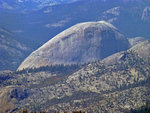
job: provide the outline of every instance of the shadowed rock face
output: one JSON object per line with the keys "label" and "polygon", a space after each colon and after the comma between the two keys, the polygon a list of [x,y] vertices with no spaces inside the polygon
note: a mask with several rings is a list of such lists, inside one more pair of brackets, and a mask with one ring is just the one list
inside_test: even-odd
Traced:
{"label": "shadowed rock face", "polygon": [[[138,57],[141,57],[143,59],[147,59],[149,62],[150,56],[150,42],[147,40],[144,41],[144,38],[133,38],[133,42],[137,42],[137,44],[136,44],[131,48],[128,50],[127,51],[127,52],[131,51],[138,55]],[[108,65],[112,65],[120,62],[127,56],[127,53],[125,52],[120,52],[116,53],[102,60],[102,62]],[[141,40],[137,40],[139,39],[143,39],[143,41]],[[131,39],[130,41],[132,41]]]}
{"label": "shadowed rock face", "polygon": [[0,28],[0,70],[16,70],[21,62],[32,50],[32,49],[28,47],[24,44],[16,40],[15,35],[7,30],[3,28]]}
{"label": "shadowed rock face", "polygon": [[120,51],[127,50],[129,47],[129,43],[127,39],[113,26],[103,21],[99,21],[101,22],[90,22],[82,23],[75,25],[72,27],[62,32],[54,37],[41,47],[35,51],[28,57],[23,62],[18,69],[19,70],[23,69],[24,68],[28,68],[44,66],[54,64],[71,64],[82,63],[80,64],[87,63],[93,61],[102,59],[112,54]]}

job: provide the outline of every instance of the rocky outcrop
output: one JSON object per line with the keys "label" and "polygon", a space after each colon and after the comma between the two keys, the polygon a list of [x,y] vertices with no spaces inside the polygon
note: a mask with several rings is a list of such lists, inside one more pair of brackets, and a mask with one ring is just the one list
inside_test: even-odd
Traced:
{"label": "rocky outcrop", "polygon": [[[145,59],[149,60],[150,58],[150,42],[146,40],[145,41],[143,40],[140,41],[140,40],[135,41],[137,40],[131,39],[130,40],[130,41],[133,40],[133,44],[132,42],[131,44],[133,47],[126,51],[131,51],[133,52],[143,59]],[[108,65],[112,65],[123,61],[126,57],[128,54],[129,53],[123,52],[119,52],[117,53],[112,55],[102,60],[102,62]],[[136,39],[140,39],[142,38],[138,38]],[[136,43],[137,42],[137,45]]]}
{"label": "rocky outcrop", "polygon": [[128,39],[131,47],[132,47],[137,44],[141,42],[143,42],[147,40],[148,39],[146,39],[143,37],[137,37],[133,38],[130,38]]}
{"label": "rocky outcrop", "polygon": [[118,18],[120,14],[120,7],[118,6],[119,7],[114,7],[103,12],[102,20],[103,18],[103,20],[107,20],[109,23],[113,23],[118,20]]}
{"label": "rocky outcrop", "polygon": [[129,43],[125,36],[120,33],[115,27],[110,24],[103,21],[98,21],[100,22],[90,22],[82,23],[75,25],[72,27],[64,31],[57,35],[41,47],[32,53],[31,54],[30,56],[25,59],[23,63],[19,66],[18,70],[22,70],[24,68],[28,68],[37,67],[55,64],[78,64],[76,63],[82,64],[102,59],[108,56],[120,51],[127,50],[129,47]]}
{"label": "rocky outcrop", "polygon": [[141,58],[146,59],[150,59],[150,42],[149,41],[146,41],[142,42],[132,47],[130,50],[136,52]]}
{"label": "rocky outcrop", "polygon": [[142,20],[145,21],[150,21],[150,7],[145,7],[145,9],[143,11],[142,16]]}
{"label": "rocky outcrop", "polygon": [[[11,91],[11,96],[17,99],[17,104],[13,104],[18,108],[15,112],[21,112],[20,108],[24,109],[28,109],[30,111],[39,111],[43,110],[47,112],[51,112],[58,111],[62,112],[66,111],[70,111],[82,110],[88,112],[107,112],[122,113],[123,110],[128,112],[132,109],[137,109],[144,105],[149,101],[150,93],[150,88],[149,90],[150,84],[150,64],[149,59],[140,56],[140,51],[138,51],[139,47],[144,48],[148,48],[146,49],[142,49],[143,51],[148,52],[150,51],[146,51],[149,48],[149,42],[145,41],[147,42],[142,42],[136,45],[130,49],[108,57],[101,61],[93,62],[83,66],[79,69],[73,71],[73,73],[65,75],[59,75],[58,73],[64,69],[57,69],[57,72],[52,72],[48,69],[42,72],[40,69],[42,70],[43,67],[36,69],[32,69],[32,72],[28,70],[24,70],[17,73],[19,74],[10,74],[11,78],[2,82],[2,86],[6,88],[10,85],[22,87],[22,90],[18,89],[18,88]],[[114,58],[117,58],[116,62],[114,62],[110,65],[108,65],[111,60],[112,62]],[[22,95],[22,92],[26,93],[26,91],[29,92],[27,96]],[[24,90],[24,86],[28,88],[28,90]],[[146,54],[145,57],[149,57]],[[109,62],[103,62],[104,60]],[[6,90],[3,89],[2,92]],[[0,94],[0,98],[2,97]]]}

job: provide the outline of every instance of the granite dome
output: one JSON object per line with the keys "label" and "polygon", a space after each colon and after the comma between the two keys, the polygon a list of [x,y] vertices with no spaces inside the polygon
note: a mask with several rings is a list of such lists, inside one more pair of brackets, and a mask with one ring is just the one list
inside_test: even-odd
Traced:
{"label": "granite dome", "polygon": [[30,54],[22,63],[19,67],[18,69],[21,70],[24,68],[29,68],[38,67],[55,64],[82,64],[87,63],[93,61],[100,60],[108,56],[120,51],[127,50],[129,47],[129,43],[125,36],[120,33],[114,26],[104,21],[101,21],[97,22],[90,22],[80,23],[73,26],[64,31],[57,35],[42,46],[38,49]]}

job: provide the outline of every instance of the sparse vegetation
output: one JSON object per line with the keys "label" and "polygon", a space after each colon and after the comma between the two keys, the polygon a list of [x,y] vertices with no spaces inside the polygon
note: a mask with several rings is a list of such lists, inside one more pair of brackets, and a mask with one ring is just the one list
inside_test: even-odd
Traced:
{"label": "sparse vegetation", "polygon": [[131,108],[130,113],[150,113],[150,103],[146,103],[146,105],[141,107],[142,108],[136,109],[132,109]]}
{"label": "sparse vegetation", "polygon": [[28,68],[30,69],[26,68],[28,69],[22,69],[24,70],[14,72],[14,74],[20,74],[31,73],[35,73],[43,71],[46,72],[55,73],[59,75],[59,74],[64,75],[70,74],[81,68],[81,67],[85,65],[73,64],[69,65],[59,64],[61,65],[57,64],[55,65],[48,66],[44,66],[37,68]]}
{"label": "sparse vegetation", "polygon": [[[41,109],[48,111],[75,111],[79,109],[90,112],[108,111],[112,111],[117,112],[124,111],[128,112],[131,108],[133,109],[138,108],[144,105],[145,101],[149,98],[150,92],[149,88],[150,86],[149,81],[150,83],[150,64],[147,59],[143,59],[136,54],[132,51],[127,51],[122,54],[120,61],[113,65],[107,65],[99,61],[92,62],[83,66],[77,65],[61,65],[49,66],[32,69],[27,69],[20,71],[15,72],[10,74],[10,76],[13,75],[12,77],[3,81],[3,86],[15,85],[27,88],[29,92],[28,91],[28,96],[25,100],[19,101],[17,105],[21,108],[27,109],[31,111],[41,111]],[[22,103],[26,101],[28,103]]]}

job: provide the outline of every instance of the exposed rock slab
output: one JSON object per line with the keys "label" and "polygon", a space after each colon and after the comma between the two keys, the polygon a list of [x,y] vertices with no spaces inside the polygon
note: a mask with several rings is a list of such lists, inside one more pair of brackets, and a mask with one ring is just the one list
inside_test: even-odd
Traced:
{"label": "exposed rock slab", "polygon": [[120,51],[127,50],[129,47],[129,43],[125,36],[123,35],[112,25],[103,21],[98,21],[100,22],[89,22],[77,24],[70,28],[62,32],[54,37],[41,47],[35,51],[28,57],[23,62],[18,69],[18,70],[22,70],[24,68],[28,68],[37,67],[55,64],[78,64],[76,63],[82,64],[102,59],[108,56]]}

